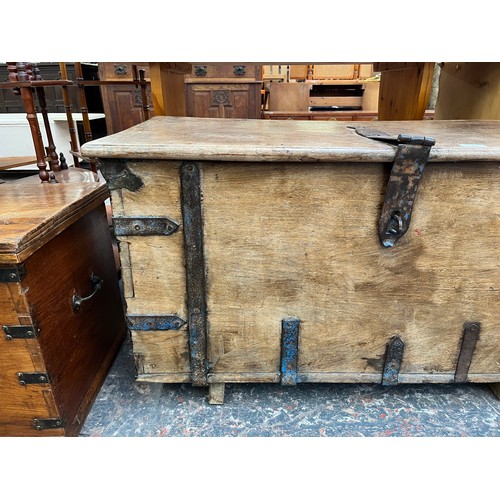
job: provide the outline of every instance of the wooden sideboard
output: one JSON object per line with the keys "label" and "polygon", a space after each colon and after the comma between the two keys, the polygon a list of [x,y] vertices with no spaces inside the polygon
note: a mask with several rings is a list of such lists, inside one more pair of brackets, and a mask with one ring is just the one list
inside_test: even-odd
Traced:
{"label": "wooden sideboard", "polygon": [[[147,93],[149,108],[149,117],[154,116],[154,112],[149,85],[149,67],[148,63],[140,62],[106,62],[98,64],[99,79],[109,83],[101,86],[101,91],[104,110],[106,117],[106,127],[109,135],[126,129],[143,121],[143,104],[141,91],[140,87],[133,84],[132,81],[134,77],[133,73],[132,66],[136,64],[138,70],[144,70],[146,79],[148,83]],[[116,81],[116,85],[109,84]],[[125,84],[130,80],[130,85]]]}
{"label": "wooden sideboard", "polygon": [[262,87],[261,74],[261,66],[257,65],[236,64],[224,65],[210,65],[194,64],[192,73],[185,78],[186,107],[186,115],[193,117],[228,118],[261,118],[261,91]]}

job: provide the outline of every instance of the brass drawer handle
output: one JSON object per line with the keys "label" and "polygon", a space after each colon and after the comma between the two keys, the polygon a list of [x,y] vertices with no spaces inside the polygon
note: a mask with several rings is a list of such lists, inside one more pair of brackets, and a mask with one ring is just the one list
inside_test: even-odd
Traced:
{"label": "brass drawer handle", "polygon": [[72,298],[72,307],[74,312],[78,312],[80,308],[82,303],[89,300],[93,298],[102,287],[103,281],[102,279],[93,273],[92,273],[90,277],[90,281],[92,285],[93,289],[91,294],[86,297],[82,297],[75,293]]}

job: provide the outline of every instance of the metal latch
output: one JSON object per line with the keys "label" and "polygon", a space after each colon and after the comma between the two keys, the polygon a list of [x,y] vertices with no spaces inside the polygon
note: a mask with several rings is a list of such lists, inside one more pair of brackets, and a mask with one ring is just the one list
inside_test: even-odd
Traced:
{"label": "metal latch", "polygon": [[379,220],[378,229],[380,240],[384,247],[393,247],[400,238],[406,233],[409,228],[416,195],[431,149],[435,144],[435,139],[429,137],[415,136],[401,134],[395,137],[373,129],[355,129],[358,134],[368,138],[397,145],[397,148],[390,176],[386,190],[381,216]]}

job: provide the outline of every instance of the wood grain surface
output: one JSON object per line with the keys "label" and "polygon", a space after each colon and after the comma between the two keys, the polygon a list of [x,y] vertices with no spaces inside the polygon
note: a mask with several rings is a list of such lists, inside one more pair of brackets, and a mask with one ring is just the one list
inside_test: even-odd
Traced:
{"label": "wood grain surface", "polygon": [[109,192],[104,181],[96,182],[94,176],[76,169],[70,169],[66,171],[56,173],[61,182],[55,183],[40,183],[38,176],[29,177],[21,180],[0,185],[0,264],[12,264],[24,261],[38,249],[86,213],[103,203],[105,199],[109,197]]}
{"label": "wood grain surface", "polygon": [[209,339],[209,361],[213,368],[213,381],[233,380],[232,373],[278,373],[280,357],[280,323],[283,318],[293,316],[301,320],[299,372],[314,381],[326,381],[322,374],[350,374],[350,381],[366,381],[366,374],[379,381],[387,341],[396,334],[403,338],[407,346],[401,372],[408,380],[453,377],[461,343],[464,321],[481,322],[481,334],[470,369],[476,381],[499,380],[500,346],[499,287],[500,275],[498,257],[500,235],[498,165],[484,164],[428,166],[416,201],[411,230],[391,252],[382,248],[377,239],[376,228],[389,168],[379,164],[357,165],[248,165],[218,163],[203,168],[203,182],[207,271]]}
{"label": "wood grain surface", "polygon": [[[367,123],[355,122],[351,123],[289,120],[282,121],[231,119],[222,120],[206,118],[162,116],[157,117],[117,134],[86,143],[82,147],[82,153],[89,157],[116,158],[138,158],[184,160],[246,161],[253,162],[271,161],[318,162],[346,161],[353,162],[380,162],[393,161],[395,149],[390,145],[359,136],[351,127],[366,127]],[[500,121],[443,121],[425,120],[400,122],[392,121],[371,123],[369,127],[395,135],[401,133],[430,136],[436,139],[436,145],[431,149],[430,162],[500,160]]]}
{"label": "wood grain surface", "polygon": [[[25,263],[26,277],[23,283],[27,300],[41,332],[38,341],[50,378],[55,400],[61,416],[67,422],[65,433],[71,435],[79,431],[86,413],[81,407],[84,400],[87,412],[123,338],[126,330],[106,215],[103,203],[46,244],[42,250],[32,255]],[[102,288],[93,299],[83,303],[79,311],[72,310],[72,295],[88,296],[93,291],[89,276],[93,273],[103,279]]]}
{"label": "wood grain surface", "polygon": [[[28,436],[36,434],[33,425],[33,418],[60,418],[50,386],[45,384],[20,386],[17,372],[45,372],[46,368],[37,339],[19,339],[7,340],[2,330],[0,337],[0,436]],[[32,324],[32,320],[29,314],[29,308],[19,283],[0,283],[0,327]],[[64,435],[63,429],[45,430],[44,435],[53,436]]]}

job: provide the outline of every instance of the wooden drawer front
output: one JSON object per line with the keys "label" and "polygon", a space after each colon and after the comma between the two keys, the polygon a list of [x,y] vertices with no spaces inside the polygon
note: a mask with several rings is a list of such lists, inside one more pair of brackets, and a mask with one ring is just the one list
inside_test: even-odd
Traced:
{"label": "wooden drawer front", "polygon": [[211,118],[260,118],[260,84],[244,83],[246,84],[186,84],[186,99],[187,115],[191,116]]}
{"label": "wooden drawer front", "polygon": [[[19,283],[0,283],[0,348],[0,436],[28,436],[41,434],[35,428],[33,419],[59,419],[59,414],[55,405],[50,383],[33,384],[21,385],[18,373],[34,373],[45,374],[46,370],[36,336],[36,330],[32,327],[33,338],[21,338],[21,334],[12,332],[16,327],[24,325],[33,325],[33,321],[29,315],[28,308]],[[42,435],[63,435],[63,429],[44,430]],[[3,330],[4,326],[10,329],[8,333]]]}
{"label": "wooden drawer front", "polygon": [[259,80],[261,79],[261,66],[235,63],[230,65],[213,65],[197,64],[193,65],[193,71],[187,78],[199,78],[203,79],[220,78],[234,78],[236,79],[241,78]]}
{"label": "wooden drawer front", "polygon": [[[125,323],[118,286],[109,230],[103,204],[83,217],[49,242],[26,261],[26,276],[22,286],[27,288],[26,296],[32,309],[34,317],[40,329],[39,341],[42,355],[50,378],[55,400],[61,416],[66,423],[66,433],[71,434],[83,424],[83,420],[91,400],[95,396],[116,351],[125,334]],[[92,294],[93,288],[90,278],[93,273],[102,279],[102,288],[89,300],[82,303],[78,311],[72,307],[72,299],[75,295],[86,297]]]}
{"label": "wooden drawer front", "polygon": [[136,64],[138,72],[141,69],[145,71],[145,78],[149,79],[149,68],[148,63],[116,62],[106,62],[104,63],[99,63],[99,76],[101,80],[133,80],[134,75],[133,74],[132,66]]}
{"label": "wooden drawer front", "polygon": [[[500,318],[498,314],[498,253],[500,228],[498,214],[499,184],[495,182],[498,164],[427,165],[414,210],[411,231],[390,252],[380,246],[376,225],[390,168],[381,164],[318,164],[314,165],[282,164],[269,165],[228,163],[208,165],[203,171],[204,245],[206,250],[210,380],[214,382],[245,381],[276,381],[280,374],[281,326],[283,318],[300,319],[298,362],[299,381],[346,382],[380,382],[386,347],[391,338],[398,335],[406,345],[400,376],[400,382],[453,382],[465,323],[479,321],[481,332],[469,371],[470,381],[489,382],[500,380]],[[463,238],[464,234],[485,235],[477,238]]]}

